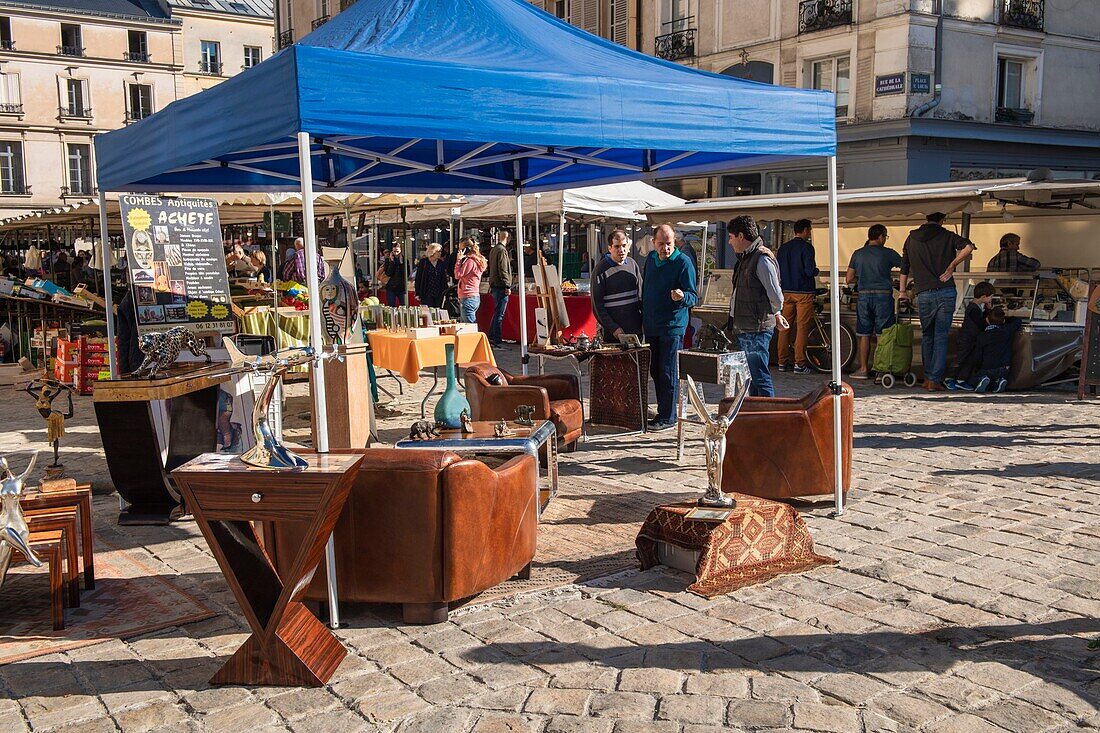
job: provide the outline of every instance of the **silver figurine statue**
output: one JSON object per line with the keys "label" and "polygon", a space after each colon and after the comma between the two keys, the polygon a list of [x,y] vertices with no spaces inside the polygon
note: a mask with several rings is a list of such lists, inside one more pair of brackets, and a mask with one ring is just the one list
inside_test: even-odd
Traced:
{"label": "silver figurine statue", "polygon": [[703,497],[698,500],[698,506],[715,507],[730,507],[734,505],[734,499],[722,491],[722,475],[727,439],[727,430],[736,417],[748,394],[750,381],[738,375],[733,399],[729,409],[725,413],[712,416],[691,375],[687,377],[689,398],[704,426],[704,440],[708,481],[708,487]]}
{"label": "silver figurine statue", "polygon": [[33,454],[25,471],[19,475],[13,474],[5,458],[0,456],[0,587],[2,587],[11,563],[13,548],[19,550],[33,566],[39,567],[43,564],[29,546],[29,530],[22,511],[20,500],[26,480],[34,468],[38,455],[37,451]]}
{"label": "silver figurine statue", "polygon": [[337,352],[322,352],[318,354],[312,347],[296,347],[284,349],[266,356],[249,357],[240,352],[230,339],[225,339],[222,344],[229,352],[232,364],[230,373],[248,372],[265,375],[267,380],[254,405],[252,417],[252,426],[255,442],[252,448],[240,456],[243,462],[254,467],[277,470],[305,468],[307,462],[284,445],[275,434],[268,422],[268,414],[271,401],[281,380],[288,369],[312,362],[318,367],[320,361],[329,358],[343,359]]}

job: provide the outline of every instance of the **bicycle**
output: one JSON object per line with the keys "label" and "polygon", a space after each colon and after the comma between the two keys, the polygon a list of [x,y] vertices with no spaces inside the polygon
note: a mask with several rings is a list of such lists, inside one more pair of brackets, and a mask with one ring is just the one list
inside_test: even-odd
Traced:
{"label": "bicycle", "polygon": [[[824,304],[819,297],[814,304],[814,313],[806,346],[806,357],[808,365],[816,371],[822,373],[832,373],[831,324],[823,319]],[[840,323],[840,350],[842,371],[849,366],[855,355],[855,338],[851,329],[846,324]],[[814,295],[819,296],[828,293],[828,288],[817,288]]]}

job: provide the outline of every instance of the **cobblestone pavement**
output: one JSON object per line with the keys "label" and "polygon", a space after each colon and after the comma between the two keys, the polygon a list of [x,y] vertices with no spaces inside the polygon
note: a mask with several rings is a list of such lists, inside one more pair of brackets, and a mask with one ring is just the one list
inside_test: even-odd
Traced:
{"label": "cobblestone pavement", "polygon": [[[347,628],[338,632],[351,652],[328,686],[320,689],[210,688],[205,682],[246,636],[244,622],[193,522],[146,528],[114,526],[116,499],[103,494],[96,501],[98,531],[105,539],[150,553],[182,575],[178,582],[220,613],[208,621],[0,667],[0,730],[161,731],[333,731],[599,733],[712,733],[721,730],[894,731],[1064,731],[1100,728],[1100,654],[1086,645],[1100,635],[1100,480],[1097,403],[1075,404],[1066,393],[944,396],[858,385],[855,481],[847,514],[832,519],[828,503],[803,508],[820,551],[840,558],[840,564],[708,600],[683,592],[688,576],[669,570],[623,573],[600,581],[465,607],[440,626],[404,627],[393,607],[345,608]],[[676,463],[673,438],[666,434],[616,439],[600,436],[563,458],[562,472],[575,478],[592,475],[630,491],[673,491],[703,480],[697,435],[682,466]],[[89,400],[81,398],[63,449],[70,467],[110,491]],[[5,424],[0,452],[23,450],[44,440],[44,427],[24,395],[0,393]],[[427,379],[399,400],[386,436],[408,425]],[[780,393],[798,394],[817,379],[780,375]]]}

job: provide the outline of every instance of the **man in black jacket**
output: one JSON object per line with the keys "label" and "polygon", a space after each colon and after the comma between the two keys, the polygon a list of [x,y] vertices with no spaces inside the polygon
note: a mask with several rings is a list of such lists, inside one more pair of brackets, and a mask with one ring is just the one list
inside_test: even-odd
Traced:
{"label": "man in black jacket", "polygon": [[922,331],[922,361],[925,375],[924,388],[929,392],[945,391],[943,380],[946,367],[948,340],[957,299],[957,293],[953,277],[956,267],[971,256],[975,248],[971,241],[948,230],[941,225],[947,215],[937,212],[927,216],[925,224],[911,232],[904,245],[899,286],[901,300],[908,300],[906,290],[909,279],[913,279]]}

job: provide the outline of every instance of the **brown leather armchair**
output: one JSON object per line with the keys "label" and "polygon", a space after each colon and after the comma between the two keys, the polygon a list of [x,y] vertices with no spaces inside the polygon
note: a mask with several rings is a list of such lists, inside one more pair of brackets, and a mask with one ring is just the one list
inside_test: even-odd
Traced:
{"label": "brown leather armchair", "polygon": [[[781,499],[815,495],[830,495],[834,494],[833,397],[827,384],[800,398],[776,398],[748,397],[727,431],[727,449],[723,465],[722,490],[727,493],[738,492],[769,499]],[[854,394],[850,385],[844,382],[841,403],[844,493],[850,488],[853,435]],[[728,398],[721,401],[720,412],[729,408]]]}
{"label": "brown leather armchair", "polygon": [[[477,460],[465,460],[445,451],[369,448],[334,532],[339,600],[352,602],[401,603],[406,623],[437,623],[447,620],[448,603],[475,595],[515,576],[528,578],[536,547],[537,507],[536,463],[533,456],[515,457],[494,470]],[[290,562],[301,539],[301,528],[285,523],[265,526],[265,544],[278,569]],[[328,598],[323,566],[314,576],[305,599],[320,602]]]}
{"label": "brown leather armchair", "polygon": [[[580,386],[577,376],[564,374],[523,376],[513,375],[490,364],[473,364],[465,370],[466,395],[471,405],[473,420],[515,420],[515,407],[522,405],[534,405],[534,419],[551,419],[566,452],[573,450],[582,432],[583,412],[580,400]],[[492,384],[498,377],[501,384]]]}

